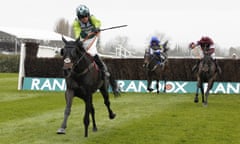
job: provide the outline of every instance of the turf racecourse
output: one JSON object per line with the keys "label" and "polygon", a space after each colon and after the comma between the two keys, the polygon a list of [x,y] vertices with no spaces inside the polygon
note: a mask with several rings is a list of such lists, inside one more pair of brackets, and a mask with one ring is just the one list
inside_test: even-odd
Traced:
{"label": "turf racecourse", "polygon": [[116,119],[109,120],[105,106],[104,106],[102,97],[97,92],[94,96],[94,102],[98,132],[91,132],[92,125],[90,125],[88,138],[84,138],[83,121],[84,104],[82,100],[74,99],[72,111],[69,121],[66,135],[57,135],[56,131],[59,127],[63,118],[63,112],[65,105],[64,96],[63,92],[20,91],[17,90],[17,85],[18,75],[14,74],[0,73],[0,144],[81,144],[173,144],[235,144],[240,143],[240,95],[211,94],[209,98],[209,103],[208,107],[203,107],[201,103],[197,104],[193,103],[194,94],[165,94],[135,93],[124,93],[118,98],[114,98],[112,93],[110,97],[112,108],[117,115]]}

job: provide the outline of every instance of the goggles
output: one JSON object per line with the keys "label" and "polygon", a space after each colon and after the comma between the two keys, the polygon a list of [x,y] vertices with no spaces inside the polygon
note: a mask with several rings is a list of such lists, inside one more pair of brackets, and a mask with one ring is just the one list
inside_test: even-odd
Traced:
{"label": "goggles", "polygon": [[81,19],[89,16],[87,15],[81,15],[77,18]]}

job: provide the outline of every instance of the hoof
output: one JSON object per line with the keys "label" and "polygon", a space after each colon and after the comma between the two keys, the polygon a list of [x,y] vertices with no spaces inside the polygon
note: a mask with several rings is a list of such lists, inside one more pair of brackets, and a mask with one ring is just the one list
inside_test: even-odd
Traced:
{"label": "hoof", "polygon": [[195,100],[194,98],[194,102],[197,103],[200,101],[196,98]]}
{"label": "hoof", "polygon": [[93,130],[93,132],[97,132],[98,131],[97,127],[94,127]]}
{"label": "hoof", "polygon": [[66,134],[66,132],[64,128],[59,128],[56,133],[59,134]]}
{"label": "hoof", "polygon": [[110,119],[113,119],[117,116],[115,115],[117,114],[113,113],[110,115],[109,116]]}
{"label": "hoof", "polygon": [[203,105],[203,107],[207,107],[208,105],[208,103],[204,102]]}
{"label": "hoof", "polygon": [[151,88],[147,88],[148,91],[151,92],[154,90]]}

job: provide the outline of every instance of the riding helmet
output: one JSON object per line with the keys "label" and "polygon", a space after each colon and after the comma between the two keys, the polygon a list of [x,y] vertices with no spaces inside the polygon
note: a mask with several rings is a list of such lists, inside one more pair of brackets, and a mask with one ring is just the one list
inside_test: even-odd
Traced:
{"label": "riding helmet", "polygon": [[160,40],[155,36],[154,35],[151,39],[151,42],[149,43],[153,44],[154,43],[159,44],[160,42]]}
{"label": "riding helmet", "polygon": [[86,17],[90,16],[90,12],[88,7],[84,5],[79,5],[76,10],[76,13],[79,20],[84,17]]}
{"label": "riding helmet", "polygon": [[201,41],[198,41],[198,45],[206,44],[211,45],[215,44],[214,43],[212,39],[208,37],[203,37],[199,40]]}

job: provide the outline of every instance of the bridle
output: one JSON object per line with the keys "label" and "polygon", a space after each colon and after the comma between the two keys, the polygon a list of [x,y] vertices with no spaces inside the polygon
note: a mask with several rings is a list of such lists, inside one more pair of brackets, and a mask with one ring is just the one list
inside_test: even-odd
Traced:
{"label": "bridle", "polygon": [[[81,76],[85,74],[89,71],[94,67],[94,62],[91,62],[85,69],[80,72],[76,72],[75,70],[82,60],[87,56],[87,52],[78,51],[82,54],[81,55],[76,61],[72,61],[71,58],[68,57],[64,59],[64,65],[63,69],[66,70],[70,71],[70,73],[66,76],[68,77],[72,74],[76,75],[77,76]],[[70,48],[77,48],[75,47],[67,47]]]}

